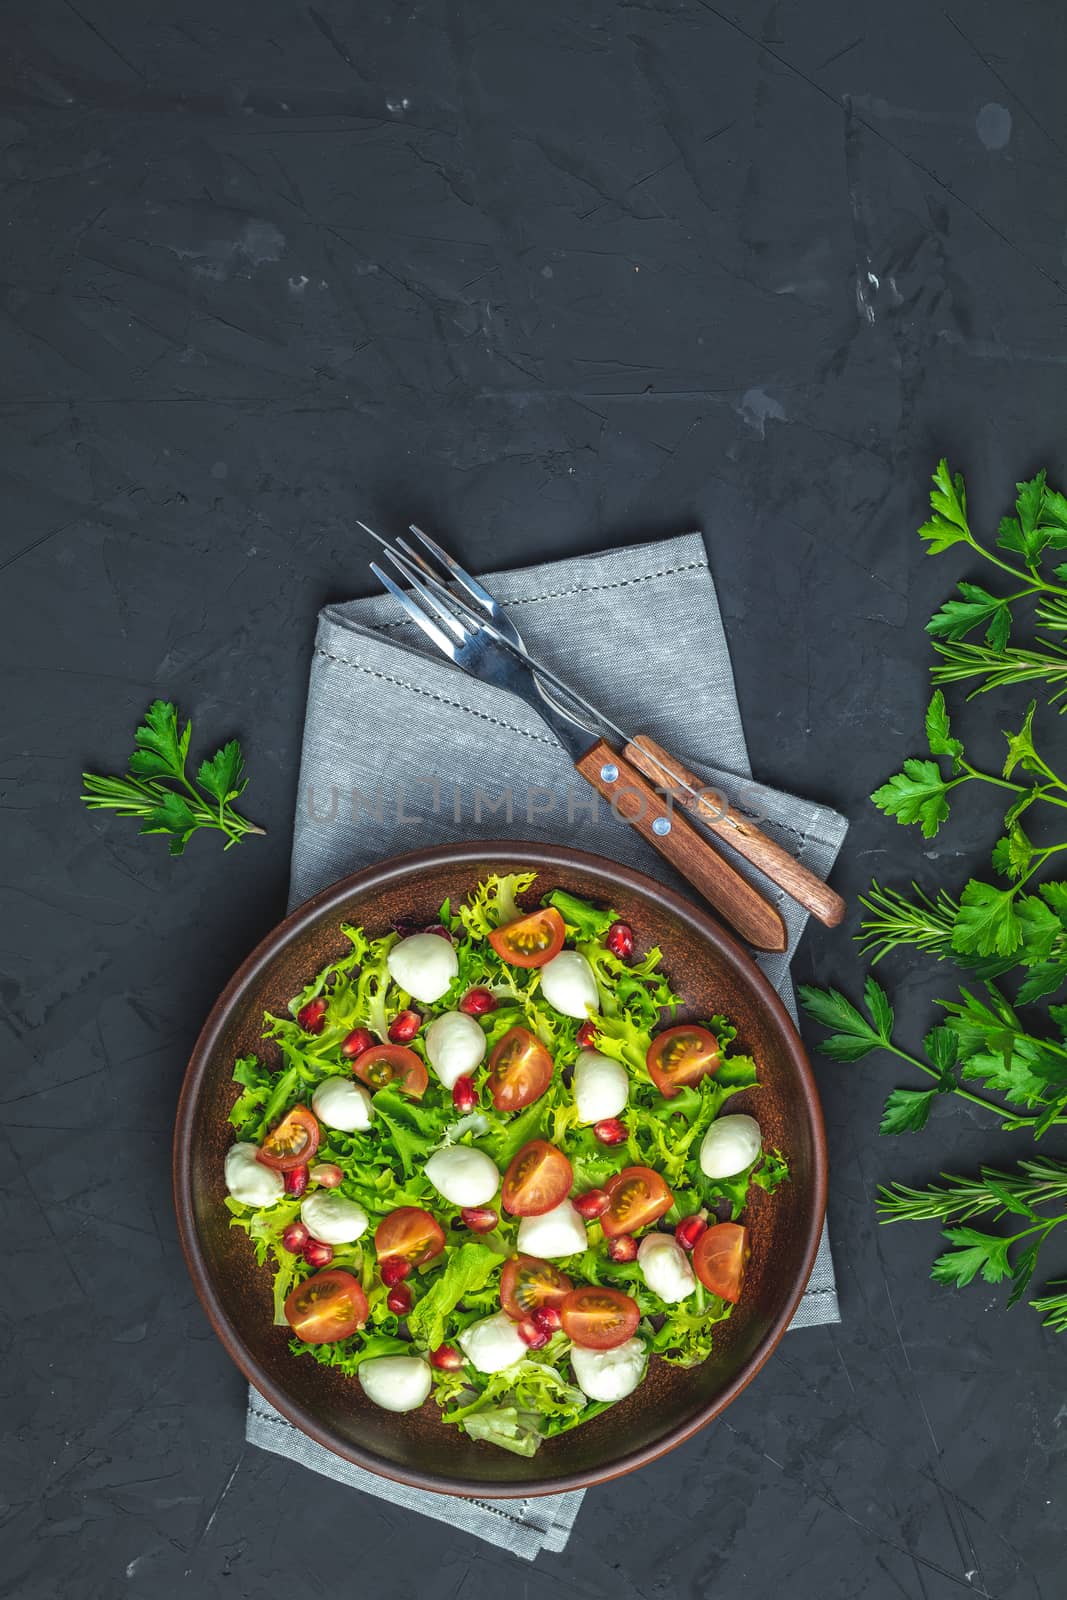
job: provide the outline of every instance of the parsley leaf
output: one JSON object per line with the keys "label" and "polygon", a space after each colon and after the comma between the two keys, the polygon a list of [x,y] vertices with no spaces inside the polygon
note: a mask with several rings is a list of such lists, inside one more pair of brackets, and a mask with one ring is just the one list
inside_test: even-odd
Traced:
{"label": "parsley leaf", "polygon": [[963,599],[947,601],[926,625],[926,631],[935,637],[956,641],[963,639],[976,628],[985,625],[985,641],[993,650],[1003,650],[1010,636],[1012,614],[1009,604],[977,584],[960,582],[957,587]]}
{"label": "parsley leaf", "polygon": [[912,1131],[919,1131],[925,1126],[937,1091],[932,1089],[923,1091],[901,1088],[892,1091],[886,1100],[879,1130],[882,1135],[897,1135]]}
{"label": "parsley leaf", "polygon": [[904,825],[920,822],[924,837],[933,838],[949,815],[947,795],[953,783],[944,779],[936,763],[931,760],[908,759],[904,764],[903,770],[892,777],[870,796],[878,808]]}
{"label": "parsley leaf", "polygon": [[973,543],[967,518],[965,485],[962,475],[952,476],[946,459],[942,458],[933,476],[934,487],[930,494],[931,518],[918,529],[919,535],[928,545],[928,554],[935,555],[960,542]]}

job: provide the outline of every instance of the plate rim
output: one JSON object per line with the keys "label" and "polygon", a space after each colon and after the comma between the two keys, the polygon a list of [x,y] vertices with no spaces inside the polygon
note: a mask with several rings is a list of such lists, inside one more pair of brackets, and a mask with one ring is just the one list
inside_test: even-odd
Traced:
{"label": "plate rim", "polygon": [[[172,1157],[172,1186],[181,1249],[196,1292],[216,1336],[245,1378],[291,1425],[331,1453],[382,1478],[433,1493],[480,1499],[520,1499],[572,1492],[620,1477],[662,1457],[712,1422],[747,1387],[771,1357],[788,1328],[811,1277],[825,1218],[828,1176],[824,1118],[811,1064],[796,1025],[764,973],[737,939],[707,911],[635,868],[561,844],[495,839],[445,843],[385,858],[334,882],[301,903],[268,931],[235,971],[213,1005],[199,1033],[184,1074],[176,1112]],[[792,1292],[751,1357],[713,1401],[654,1441],[621,1456],[602,1470],[566,1474],[547,1480],[497,1485],[484,1480],[443,1478],[432,1472],[401,1471],[372,1452],[335,1436],[288,1396],[261,1366],[242,1341],[214,1287],[196,1227],[191,1184],[192,1133],[196,1103],[207,1066],[232,1003],[300,929],[361,890],[380,889],[429,865],[483,863],[501,855],[516,868],[580,867],[657,899],[741,969],[778,1025],[799,1080],[812,1129],[814,1202],[808,1222],[805,1250]]]}

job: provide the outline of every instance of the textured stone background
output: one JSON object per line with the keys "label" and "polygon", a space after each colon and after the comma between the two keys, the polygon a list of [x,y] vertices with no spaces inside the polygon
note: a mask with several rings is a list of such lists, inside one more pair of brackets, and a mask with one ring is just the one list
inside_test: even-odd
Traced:
{"label": "textured stone background", "polygon": [[[190,0],[174,9],[116,0],[25,0],[1,8],[3,568],[3,1110],[5,1279],[2,1592],[23,1600],[371,1595],[377,1600],[477,1600],[511,1591],[533,1600],[682,1600],[686,1597],[1051,1600],[1063,1586],[1063,1349],[1025,1309],[1004,1315],[993,1289],[951,1295],[926,1281],[936,1239],[922,1228],[878,1231],[869,1204],[874,1182],[1007,1155],[1004,1138],[956,1104],[939,1105],[927,1134],[889,1146],[874,1131],[892,1066],[819,1067],[833,1157],[832,1207],[844,1325],[795,1335],[722,1423],[650,1470],[590,1493],[568,1553],[525,1568],[451,1531],[390,1512],[243,1446],[244,1384],[208,1331],[178,1253],[167,1178],[172,1112],[187,1051],[221,982],[282,910],[307,664],[317,608],[367,589],[366,554],[352,520],[426,519],[473,564],[520,562],[703,525],[722,597],[756,774],[830,801],[855,818],[838,884],[852,895],[870,878],[959,882],[993,834],[974,804],[930,847],[875,816],[863,797],[917,742],[927,683],[922,624],[959,572],[952,560],[926,561],[915,538],[929,468],[942,451],[967,471],[973,502],[992,521],[1016,476],[1045,462],[1062,473],[1065,254],[1063,13],[1036,0],[940,7],[847,0],[751,5],[384,0],[377,6]],[[179,699],[203,741],[240,732],[253,774],[247,809],[271,831],[226,857],[199,839],[183,861],[76,803],[79,767],[118,766],[143,707],[158,692]],[[796,975],[855,986],[858,967],[847,936],[810,934]],[[947,974],[891,970],[907,1033],[919,1036]]]}

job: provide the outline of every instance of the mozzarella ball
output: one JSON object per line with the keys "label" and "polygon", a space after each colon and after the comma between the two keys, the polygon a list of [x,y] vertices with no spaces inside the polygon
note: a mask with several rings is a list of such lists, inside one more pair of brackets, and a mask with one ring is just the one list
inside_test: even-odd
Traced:
{"label": "mozzarella ball", "polygon": [[391,948],[387,956],[388,971],[394,982],[416,1000],[425,1003],[433,1003],[443,996],[458,973],[458,957],[450,941],[437,934],[421,933],[404,938]]}
{"label": "mozzarella ball", "polygon": [[424,1041],[427,1058],[442,1085],[449,1090],[453,1088],[458,1078],[473,1073],[485,1056],[487,1045],[486,1035],[474,1017],[458,1011],[449,1011],[436,1018],[426,1029]]}
{"label": "mozzarella ball", "polygon": [[495,1195],[500,1184],[500,1174],[495,1164],[485,1153],[463,1145],[451,1145],[435,1152],[425,1164],[424,1174],[447,1202],[462,1207],[475,1207],[487,1204]]}
{"label": "mozzarella ball", "polygon": [[466,1358],[482,1373],[493,1373],[514,1365],[527,1354],[527,1347],[517,1331],[517,1326],[503,1310],[474,1323],[459,1336],[457,1341]]}
{"label": "mozzarella ball", "polygon": [[755,1161],[761,1152],[762,1144],[760,1128],[755,1119],[742,1113],[718,1117],[710,1126],[702,1142],[699,1155],[699,1164],[703,1173],[710,1179],[725,1179],[741,1173]]}
{"label": "mozzarella ball", "polygon": [[653,1232],[644,1237],[638,1247],[637,1260],[648,1288],[665,1302],[674,1303],[684,1299],[693,1292],[696,1286],[695,1276],[686,1253],[672,1236],[661,1232]]}
{"label": "mozzarella ball", "polygon": [[362,1362],[357,1370],[358,1379],[364,1392],[373,1403],[391,1412],[405,1412],[417,1409],[428,1397],[432,1384],[431,1368],[425,1360],[417,1356],[382,1356]]}
{"label": "mozzarella ball", "polygon": [[366,1089],[352,1082],[351,1078],[337,1076],[325,1079],[316,1088],[312,1097],[312,1108],[318,1119],[328,1127],[346,1132],[361,1131],[370,1127],[373,1114],[370,1095]]}
{"label": "mozzarella ball", "polygon": [[646,1365],[646,1349],[642,1340],[634,1337],[613,1349],[602,1350],[573,1346],[570,1353],[571,1364],[578,1385],[591,1401],[616,1402],[629,1394],[640,1384]]}
{"label": "mozzarella ball", "polygon": [[583,1049],[578,1056],[573,1075],[573,1089],[580,1122],[588,1124],[616,1116],[626,1108],[628,1098],[629,1078],[624,1066],[593,1049]]}
{"label": "mozzarella ball", "polygon": [[244,1204],[260,1208],[272,1206],[284,1194],[284,1181],[281,1173],[265,1166],[258,1161],[256,1153],[259,1147],[249,1142],[240,1142],[230,1147],[225,1159],[224,1173],[227,1189],[232,1198]]}
{"label": "mozzarella ball", "polygon": [[343,1196],[338,1189],[322,1189],[307,1195],[300,1208],[300,1217],[314,1238],[320,1242],[336,1246],[355,1242],[368,1228],[368,1215],[359,1204]]}
{"label": "mozzarella ball", "polygon": [[520,1221],[517,1238],[517,1249],[520,1254],[527,1254],[549,1260],[567,1257],[584,1250],[587,1245],[586,1227],[581,1215],[570,1200],[565,1200],[543,1215],[523,1217]]}
{"label": "mozzarella ball", "polygon": [[599,1007],[599,995],[593,970],[585,957],[576,951],[564,950],[542,967],[540,981],[541,991],[549,1005],[564,1015],[584,1020]]}

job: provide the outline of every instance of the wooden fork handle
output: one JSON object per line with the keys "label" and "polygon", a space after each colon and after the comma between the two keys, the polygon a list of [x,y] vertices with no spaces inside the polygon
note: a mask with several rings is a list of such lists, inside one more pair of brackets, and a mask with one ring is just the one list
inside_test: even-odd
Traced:
{"label": "wooden fork handle", "polygon": [[[833,928],[843,920],[846,904],[826,883],[758,828],[752,820],[736,810],[647,735],[639,735],[625,747],[624,755],[661,790],[669,792],[676,803],[691,811],[708,827],[825,925]],[[688,793],[683,784],[697,791],[699,799]]]}
{"label": "wooden fork handle", "polygon": [[576,762],[576,770],[609,802],[617,815],[632,826],[757,949],[780,952],[786,948],[787,934],[781,915],[673,806],[668,808],[661,793],[657,793],[636,768],[601,739]]}

